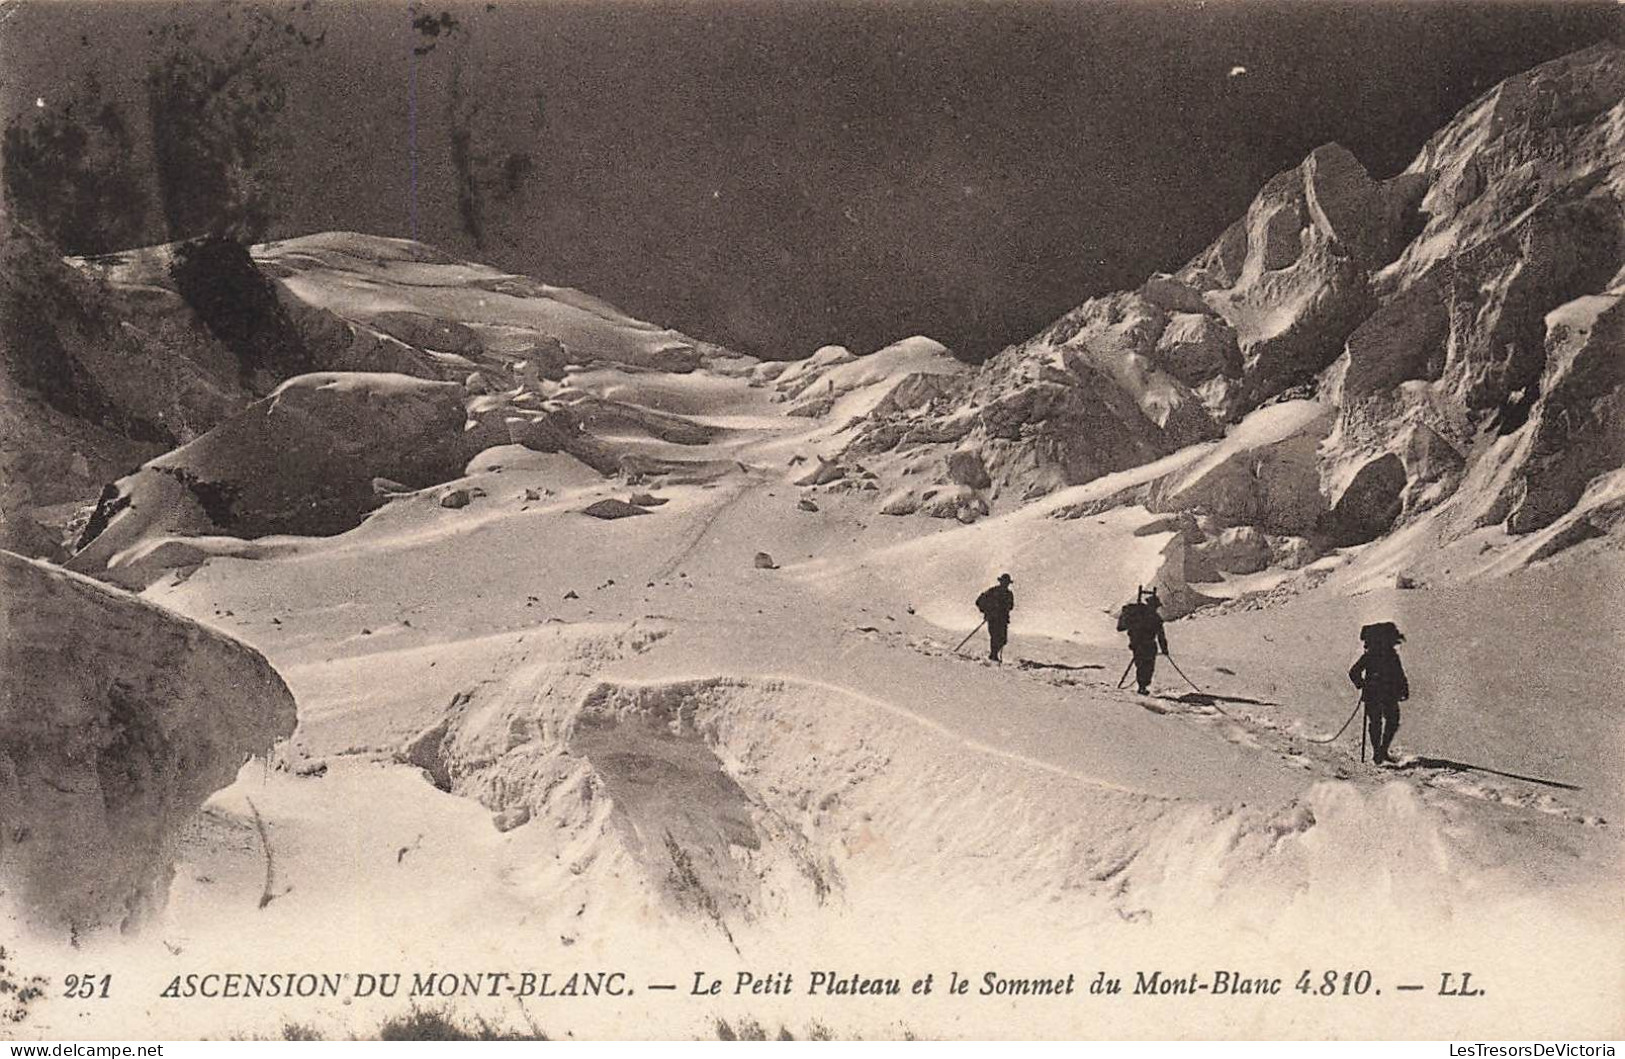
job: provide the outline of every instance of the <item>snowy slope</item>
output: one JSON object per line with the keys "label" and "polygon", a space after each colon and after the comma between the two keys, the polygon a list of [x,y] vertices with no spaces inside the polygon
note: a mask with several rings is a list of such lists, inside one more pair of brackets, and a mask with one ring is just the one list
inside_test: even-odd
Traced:
{"label": "snowy slope", "polygon": [[[1616,656],[1586,674],[1548,660],[1565,638],[1605,637],[1606,592],[1545,613],[1540,601],[1618,563],[1586,568],[1568,559],[1463,597],[1426,591],[1346,598],[1322,587],[1280,607],[1176,622],[1169,631],[1180,667],[1220,700],[1141,699],[1112,689],[1125,657],[1105,622],[1167,536],[1131,534],[1153,516],[1130,509],[1067,521],[1042,507],[969,525],[876,517],[865,493],[821,495],[813,512],[776,470],[659,488],[649,516],[605,522],[580,514],[592,500],[630,493],[570,459],[502,448],[483,456],[459,486],[484,490],[464,509],[442,508],[431,492],[392,500],[359,527],[331,539],[262,538],[258,557],[219,557],[153,584],[147,597],[245,638],[277,665],[299,702],[300,729],[272,772],[255,763],[211,802],[186,846],[163,926],[138,940],[98,942],[98,959],[131,975],[169,944],[186,971],[295,961],[339,967],[637,966],[684,981],[695,967],[850,967],[878,975],[931,967],[1317,966],[1330,943],[1392,983],[1426,944],[1464,964],[1497,967],[1497,986],[1527,999],[1491,1013],[1385,1012],[1385,1033],[1614,1032],[1607,1005],[1622,944],[1615,909],[1618,732],[1592,698],[1618,677]],[[1380,615],[1401,621],[1417,691],[1397,745],[1407,754],[1497,769],[1469,772],[1426,761],[1387,774],[1358,766],[1352,739],[1321,748],[1352,702],[1344,676],[1359,621]],[[454,1009],[555,1034],[706,1034],[712,1016],[774,1020],[806,1033],[808,1002],[755,998],[680,1007],[640,994],[591,1008],[460,1000]],[[400,1001],[177,1008],[177,1032],[274,1034],[287,1019],[355,1033],[402,1009]],[[990,999],[960,1010],[901,1003],[816,1009],[838,1034],[973,1033],[1009,1016]],[[993,668],[950,650],[975,619],[969,600],[1001,566],[1016,572],[1015,665]],[[1164,1010],[1142,999],[1109,1012],[1022,1005],[1024,1033],[1165,1034]],[[247,800],[266,819],[276,860],[275,900],[258,910],[265,872]],[[1535,960],[1510,970],[1496,952],[1543,952],[1553,933],[1578,939],[1561,966]],[[1293,1033],[1290,1006],[1246,1006],[1248,1033]],[[1369,1034],[1369,1008],[1318,1014],[1324,1033]],[[1193,1010],[1182,1033],[1234,1033],[1231,1008]],[[768,395],[741,385],[715,414],[761,416]],[[1550,637],[1510,634],[1544,612]],[[1165,663],[1156,690],[1176,697],[1182,683]],[[1506,623],[1464,621],[1495,602]],[[780,569],[757,569],[755,552],[770,551]],[[914,940],[876,951],[876,934]],[[691,405],[714,385],[695,376]],[[113,1005],[98,1018],[142,1017]],[[975,924],[947,938],[942,922]]]}

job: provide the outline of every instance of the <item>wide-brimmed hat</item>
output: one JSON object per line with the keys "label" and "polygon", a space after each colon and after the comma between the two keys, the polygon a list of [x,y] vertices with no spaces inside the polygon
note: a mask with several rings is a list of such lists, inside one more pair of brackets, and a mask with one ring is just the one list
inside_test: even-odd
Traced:
{"label": "wide-brimmed hat", "polygon": [[1010,584],[1013,580],[1012,576],[1008,573],[1001,573],[998,578],[998,581],[1003,584]]}
{"label": "wide-brimmed hat", "polygon": [[1367,624],[1361,627],[1360,637],[1365,644],[1379,644],[1396,645],[1403,642],[1405,638],[1392,621]]}

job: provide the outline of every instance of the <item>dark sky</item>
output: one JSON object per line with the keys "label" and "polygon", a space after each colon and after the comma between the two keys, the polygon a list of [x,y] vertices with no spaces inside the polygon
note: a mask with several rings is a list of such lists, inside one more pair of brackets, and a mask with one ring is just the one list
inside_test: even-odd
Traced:
{"label": "dark sky", "polygon": [[[302,30],[327,32],[321,48],[290,47],[276,62],[288,96],[267,161],[278,181],[273,236],[334,227],[412,235],[412,115],[416,111],[417,235],[450,251],[595,292],[642,316],[753,352],[788,358],[836,341],[862,351],[922,331],[974,357],[1026,336],[1083,299],[1183,263],[1240,213],[1263,181],[1327,140],[1345,144],[1379,177],[1402,170],[1432,130],[1500,78],[1619,32],[1621,7],[1612,3],[853,3],[803,2],[419,4],[418,13],[452,16],[435,38],[415,30],[405,5],[313,3],[273,9]],[[153,27],[208,18],[203,47],[225,50],[232,39],[219,6],[15,1],[0,6],[0,98],[9,116],[83,96],[93,72],[97,91],[141,105],[140,76],[165,45]],[[475,183],[472,203],[458,204],[460,157]]]}

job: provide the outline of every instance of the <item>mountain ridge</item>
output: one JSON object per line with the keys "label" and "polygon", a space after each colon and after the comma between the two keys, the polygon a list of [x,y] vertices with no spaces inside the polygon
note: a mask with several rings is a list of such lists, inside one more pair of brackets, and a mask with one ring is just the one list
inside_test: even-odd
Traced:
{"label": "mountain ridge", "polygon": [[[306,350],[281,369],[392,372],[458,387],[470,434],[434,478],[449,481],[474,442],[566,450],[600,472],[659,478],[695,461],[722,473],[721,430],[654,407],[639,408],[577,383],[596,371],[741,374],[820,429],[814,444],[825,469],[802,484],[812,492],[871,484],[886,515],[920,512],[969,521],[1221,438],[1274,401],[1313,398],[1326,410],[1302,441],[1281,437],[1268,449],[1314,444],[1313,473],[1302,455],[1275,462],[1304,472],[1229,482],[1225,492],[1150,484],[1153,511],[1188,516],[1181,532],[1189,553],[1225,551],[1222,534],[1264,533],[1273,559],[1300,566],[1336,549],[1368,543],[1417,520],[1435,521],[1443,543],[1500,523],[1514,537],[1553,527],[1577,539],[1614,528],[1612,491],[1587,492],[1621,462],[1618,372],[1611,368],[1625,258],[1624,48],[1602,42],[1494,86],[1438,131],[1403,172],[1378,181],[1346,149],[1328,143],[1265,183],[1245,213],[1182,267],[1150,276],[1138,289],[1097,296],[979,366],[880,382],[873,361],[836,348],[802,362],[759,362],[632,318],[596,298],[463,261],[404,240],[332,232],[263,245],[241,267],[263,275],[288,334]],[[42,267],[55,294],[8,288],[14,317],[33,304],[76,304],[56,329],[68,334],[73,320],[103,321],[74,347],[95,350],[97,335],[120,331],[148,361],[172,347],[203,370],[205,400],[126,393],[117,409],[107,402],[132,380],[63,353],[86,398],[55,409],[23,350],[8,344],[8,409],[47,407],[42,417],[88,421],[88,429],[192,441],[290,381],[228,349],[180,289],[173,245]],[[70,514],[61,483],[36,485],[50,503],[35,503],[23,473],[4,511],[8,536],[26,550],[63,558],[48,537],[78,532],[88,513]],[[373,508],[365,483],[415,475],[357,472],[349,515],[332,524],[237,519],[261,532],[338,532]],[[188,532],[233,533],[233,524],[185,519]],[[842,366],[855,359],[872,365],[860,378]],[[14,247],[38,246],[13,225]],[[208,468],[185,473],[209,487]],[[215,494],[243,492],[224,479]],[[123,485],[103,505],[120,505]]]}

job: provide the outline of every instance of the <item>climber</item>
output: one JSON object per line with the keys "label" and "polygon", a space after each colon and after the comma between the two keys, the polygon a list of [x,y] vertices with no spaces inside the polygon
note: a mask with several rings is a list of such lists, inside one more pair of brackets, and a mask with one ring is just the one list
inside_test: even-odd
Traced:
{"label": "climber", "polygon": [[1163,655],[1169,654],[1163,620],[1158,612],[1160,600],[1155,589],[1137,589],[1137,600],[1122,607],[1117,625],[1118,631],[1127,632],[1139,693],[1146,694],[1155,671],[1156,657],[1159,647]]}
{"label": "climber", "polygon": [[1408,700],[1408,682],[1396,648],[1405,638],[1391,621],[1364,625],[1359,633],[1366,649],[1349,670],[1349,678],[1361,691],[1373,753],[1373,762],[1380,765],[1391,760],[1389,750],[1400,721],[1398,703]]}
{"label": "climber", "polygon": [[983,615],[989,631],[990,641],[989,659],[996,662],[1001,661],[1000,655],[1007,642],[1010,614],[1014,606],[1013,595],[1009,587],[1012,581],[1011,574],[1004,573],[999,576],[997,584],[987,589],[976,598],[976,605]]}

